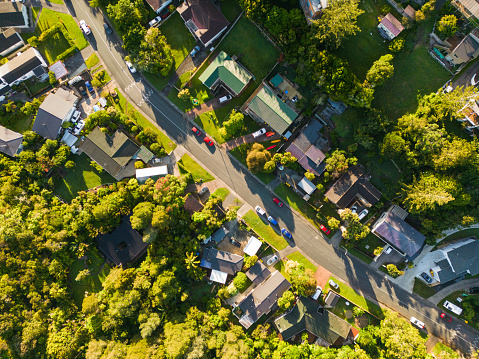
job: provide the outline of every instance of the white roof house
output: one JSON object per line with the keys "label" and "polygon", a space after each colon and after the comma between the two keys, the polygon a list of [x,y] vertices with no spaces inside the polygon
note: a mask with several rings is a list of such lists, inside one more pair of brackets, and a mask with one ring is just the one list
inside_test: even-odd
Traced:
{"label": "white roof house", "polygon": [[165,176],[168,174],[168,170],[167,165],[163,165],[161,166],[153,167],[140,169],[136,169],[136,179],[139,181],[145,181],[149,178],[157,176]]}
{"label": "white roof house", "polygon": [[307,195],[311,195],[316,189],[316,187],[310,180],[305,177],[298,183],[298,185],[299,187],[304,190],[304,191]]}
{"label": "white roof house", "polygon": [[262,243],[260,240],[253,236],[252,236],[243,250],[247,255],[252,256],[256,255],[256,254],[261,247]]}
{"label": "white roof house", "polygon": [[227,273],[217,270],[212,269],[211,275],[210,276],[210,280],[218,283],[225,284],[227,279],[228,273]]}

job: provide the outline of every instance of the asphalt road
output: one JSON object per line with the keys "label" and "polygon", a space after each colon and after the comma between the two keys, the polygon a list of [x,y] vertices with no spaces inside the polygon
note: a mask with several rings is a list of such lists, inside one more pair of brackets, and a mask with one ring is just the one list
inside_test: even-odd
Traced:
{"label": "asphalt road", "polygon": [[280,228],[286,227],[293,235],[292,246],[298,246],[319,264],[355,288],[361,290],[365,296],[380,302],[407,317],[414,316],[426,323],[427,330],[466,352],[470,351],[473,347],[479,349],[479,333],[469,326],[455,319],[450,323],[443,322],[439,317],[441,310],[417,295],[412,295],[391,283],[386,278],[362,262],[332,247],[316,228],[314,228],[301,217],[292,212],[287,206],[280,208],[272,201],[273,195],[247,171],[230,159],[226,152],[216,147],[207,147],[205,143],[191,132],[191,124],[147,83],[137,74],[131,74],[123,60],[124,53],[115,35],[107,35],[103,27],[103,17],[100,11],[90,8],[86,1],[76,0],[74,2],[66,1],[73,16],[79,21],[83,19],[90,25],[92,32],[88,39],[93,47],[100,55],[108,70],[130,102],[137,104],[149,117],[160,128],[177,143],[183,146],[204,164],[213,175],[223,181],[248,203],[253,206],[260,205],[271,215],[278,220]]}

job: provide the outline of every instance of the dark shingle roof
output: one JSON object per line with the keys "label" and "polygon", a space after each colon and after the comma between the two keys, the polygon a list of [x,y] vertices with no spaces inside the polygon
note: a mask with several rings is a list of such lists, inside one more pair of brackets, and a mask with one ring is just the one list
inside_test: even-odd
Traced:
{"label": "dark shingle roof", "polygon": [[213,233],[212,238],[216,243],[220,243],[229,232],[230,231],[223,226],[221,227]]}
{"label": "dark shingle roof", "polygon": [[219,33],[229,25],[229,23],[219,9],[213,4],[211,0],[189,0],[183,2],[177,9],[184,21],[187,22],[191,20],[197,28],[195,32],[196,36],[200,39],[203,44],[207,44],[209,42]]}
{"label": "dark shingle roof", "polygon": [[447,251],[447,256],[450,262],[453,269],[456,273],[460,273],[469,270],[471,271],[471,275],[475,275],[479,273],[479,240],[470,240],[465,242],[461,245],[451,250]]}
{"label": "dark shingle roof", "polygon": [[334,343],[340,338],[346,339],[351,329],[351,325],[342,319],[325,309],[322,313],[318,312],[319,305],[315,302],[308,298],[303,297],[299,297],[295,306],[292,311],[276,320],[275,323],[281,334],[284,340],[288,340],[293,336],[306,330],[330,344]]}
{"label": "dark shingle roof", "polygon": [[420,251],[425,241],[425,236],[418,231],[392,212],[385,212],[376,223],[372,231],[397,249],[411,258]]}
{"label": "dark shingle roof", "polygon": [[23,135],[19,133],[10,130],[0,125],[0,152],[1,152],[13,157],[17,154],[18,150],[22,143],[23,139]]}
{"label": "dark shingle roof", "polygon": [[338,207],[343,208],[350,204],[357,194],[361,196],[372,205],[376,204],[379,200],[381,196],[381,192],[374,187],[364,176],[364,171],[358,166],[354,166],[349,169],[326,193],[325,195],[330,201],[338,206]]}
{"label": "dark shingle roof", "polygon": [[132,228],[129,216],[125,216],[122,221],[122,223],[116,230],[109,234],[99,235],[96,239],[100,251],[106,258],[117,266],[136,261],[142,255],[146,252],[148,245],[147,243],[143,242],[141,235],[137,231]]}
{"label": "dark shingle roof", "polygon": [[0,91],[0,96],[1,96],[7,93],[11,90],[11,87],[7,85],[7,86],[1,88]]}
{"label": "dark shingle roof", "polygon": [[36,51],[34,48],[30,48],[24,52],[20,55],[15,57],[5,64],[0,67],[0,77],[4,79],[9,85],[24,75],[38,67],[43,65],[39,58],[38,59]]}
{"label": "dark shingle roof", "polygon": [[4,27],[21,26],[26,25],[25,20],[23,16],[22,10],[25,5],[20,2],[13,2],[10,1],[6,2],[0,2],[0,27]]}
{"label": "dark shingle roof", "polygon": [[23,45],[23,42],[19,34],[12,28],[11,28],[1,33],[0,34],[0,53],[1,53],[6,50],[15,45]]}
{"label": "dark shingle roof", "polygon": [[254,265],[246,272],[246,276],[253,282],[253,284],[257,285],[261,284],[264,280],[270,276],[271,274],[270,270],[260,261],[257,261],[255,265]]}
{"label": "dark shingle roof", "polygon": [[237,272],[240,271],[243,265],[243,257],[238,255],[227,252],[217,250],[213,248],[206,248],[203,255],[200,265],[201,267],[217,270],[233,275]]}

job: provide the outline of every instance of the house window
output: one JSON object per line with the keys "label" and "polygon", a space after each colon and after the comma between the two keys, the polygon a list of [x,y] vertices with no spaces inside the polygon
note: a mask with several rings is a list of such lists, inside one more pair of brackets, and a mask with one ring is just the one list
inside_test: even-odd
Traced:
{"label": "house window", "polygon": [[122,251],[128,247],[126,243],[123,241],[118,244],[118,248],[121,252]]}

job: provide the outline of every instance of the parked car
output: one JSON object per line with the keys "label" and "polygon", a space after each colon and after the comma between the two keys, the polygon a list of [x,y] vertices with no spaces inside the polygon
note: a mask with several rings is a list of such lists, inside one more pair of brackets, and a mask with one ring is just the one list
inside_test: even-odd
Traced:
{"label": "parked car", "polygon": [[324,232],[326,232],[324,233],[328,235],[330,234],[330,230],[325,227],[325,226],[321,224],[320,227],[320,229]]}
{"label": "parked car", "polygon": [[104,24],[103,22],[103,26],[107,34],[112,34],[113,31],[112,30],[110,26],[105,22]]}
{"label": "parked car", "polygon": [[274,197],[273,196],[273,201],[280,207],[284,206],[283,205],[283,204],[278,198]]}
{"label": "parked car", "polygon": [[79,25],[80,29],[82,30],[85,35],[87,35],[91,34],[91,30],[89,26],[88,26],[84,20],[80,20]]}
{"label": "parked car", "polygon": [[192,127],[191,131],[192,129],[192,133],[193,131],[197,136],[201,136],[202,132],[197,129],[196,127]]}
{"label": "parked car", "polygon": [[190,51],[190,56],[193,57],[194,57],[200,52],[200,48],[199,46],[195,46],[191,52]]}
{"label": "parked car", "polygon": [[162,159],[163,158],[155,158],[151,161],[155,164],[158,163],[161,163]]}
{"label": "parked car", "polygon": [[282,235],[289,239],[293,238],[292,237],[291,233],[289,232],[284,228],[282,229],[281,230]]}
{"label": "parked car", "polygon": [[255,138],[256,138],[266,133],[266,129],[264,128],[261,129],[257,131],[252,134],[254,139]]}
{"label": "parked car", "polygon": [[316,292],[312,295],[312,299],[315,300],[317,300],[322,293],[322,288],[319,286],[316,287]]}
{"label": "parked car", "polygon": [[421,278],[429,284],[432,283],[433,279],[428,275],[424,272],[420,274]]}
{"label": "parked car", "polygon": [[456,305],[446,300],[443,304],[444,307],[449,310],[458,315],[462,315],[461,314],[463,310],[463,309]]}
{"label": "parked car", "polygon": [[82,96],[84,97],[88,97],[88,95],[85,89],[85,87],[81,86],[79,86],[79,90]]}
{"label": "parked car", "polygon": [[260,215],[265,215],[266,213],[260,206],[256,206],[255,208],[256,212]]}
{"label": "parked car", "polygon": [[240,246],[241,248],[241,244],[233,238],[230,238],[230,243],[239,248]]}
{"label": "parked car", "polygon": [[339,285],[331,279],[328,282],[329,285],[333,288],[337,290],[338,288],[339,290]]}
{"label": "parked car", "polygon": [[205,137],[204,140],[204,142],[210,146],[213,146],[214,144],[214,143],[209,137]]}
{"label": "parked car", "polygon": [[420,328],[420,329],[424,329],[425,328],[425,324],[416,318],[415,317],[411,317],[410,320],[412,324]]}
{"label": "parked car", "polygon": [[68,81],[68,85],[72,86],[73,85],[83,80],[81,76],[76,76],[74,77]]}
{"label": "parked car", "polygon": [[275,255],[274,256],[268,259],[267,261],[267,265],[271,265],[275,263],[278,259],[278,257],[279,256]]}
{"label": "parked car", "polygon": [[159,25],[162,20],[163,19],[159,16],[157,16],[148,23],[150,27],[155,27],[159,26]]}
{"label": "parked car", "polygon": [[159,14],[161,17],[161,18],[165,19],[166,18],[170,15],[170,11],[168,7],[164,8]]}
{"label": "parked car", "polygon": [[131,62],[127,61],[125,61],[126,64],[128,68],[131,73],[136,73],[137,71],[135,67],[133,66]]}
{"label": "parked car", "polygon": [[81,112],[79,111],[75,111],[72,117],[71,121],[75,123],[79,118],[81,114]]}
{"label": "parked car", "polygon": [[199,190],[201,191],[198,191],[198,195],[202,195],[208,191],[208,187],[204,186],[204,187]]}
{"label": "parked car", "polygon": [[451,322],[452,321],[452,317],[448,315],[445,313],[441,313],[440,317],[445,321],[447,322]]}
{"label": "parked car", "polygon": [[90,93],[94,93],[94,89],[91,85],[89,81],[85,81],[85,85]]}
{"label": "parked car", "polygon": [[471,287],[470,289],[469,287],[469,292],[470,294],[474,294],[479,293],[479,287]]}
{"label": "parked car", "polygon": [[232,96],[231,95],[227,95],[219,98],[219,103],[223,103],[232,99]]}
{"label": "parked car", "polygon": [[268,216],[268,221],[274,225],[278,225],[278,223],[272,216]]}
{"label": "parked car", "polygon": [[360,221],[361,220],[368,214],[368,210],[366,209],[362,210],[358,215]]}

